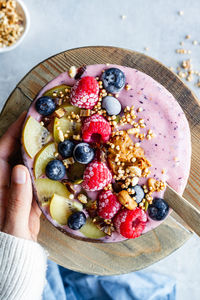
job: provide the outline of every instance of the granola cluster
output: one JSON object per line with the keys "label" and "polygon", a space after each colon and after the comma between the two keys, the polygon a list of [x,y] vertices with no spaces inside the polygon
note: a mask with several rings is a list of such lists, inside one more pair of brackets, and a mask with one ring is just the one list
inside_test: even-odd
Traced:
{"label": "granola cluster", "polygon": [[21,36],[24,30],[23,21],[22,17],[17,13],[16,8],[16,1],[12,0],[0,0],[0,48],[8,47],[14,45]]}

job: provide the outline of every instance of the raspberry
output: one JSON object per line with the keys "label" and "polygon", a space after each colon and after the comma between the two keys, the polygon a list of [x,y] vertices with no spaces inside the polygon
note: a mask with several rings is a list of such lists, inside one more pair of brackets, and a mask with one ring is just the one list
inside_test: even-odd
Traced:
{"label": "raspberry", "polygon": [[112,179],[112,176],[110,171],[104,162],[103,162],[95,160],[88,164],[84,172],[83,179],[82,187],[86,190],[91,191],[97,191],[102,189],[110,183]]}
{"label": "raspberry", "polygon": [[137,207],[133,210],[124,209],[120,211],[119,212],[114,218],[113,222],[117,232],[121,234],[123,236],[127,238],[133,238],[133,239],[140,236],[140,235],[143,231],[146,225],[147,220],[147,216],[145,212],[141,209]]}
{"label": "raspberry", "polygon": [[98,201],[98,215],[103,218],[106,219],[111,219],[114,217],[121,207],[121,205],[118,200],[117,196],[114,194],[109,190],[105,191],[103,191],[99,194]]}
{"label": "raspberry", "polygon": [[111,127],[109,123],[103,116],[96,114],[91,116],[86,119],[83,125],[82,132],[82,137],[84,142],[91,143],[97,143],[102,142],[104,143],[108,141],[110,137],[111,133]]}
{"label": "raspberry", "polygon": [[70,99],[71,104],[77,106],[81,108],[91,109],[95,106],[98,101],[99,87],[97,80],[93,77],[86,76],[77,81],[71,90]]}

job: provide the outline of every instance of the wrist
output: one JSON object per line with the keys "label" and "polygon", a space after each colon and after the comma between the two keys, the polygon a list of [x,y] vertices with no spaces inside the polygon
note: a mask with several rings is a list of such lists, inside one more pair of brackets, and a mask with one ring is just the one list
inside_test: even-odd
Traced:
{"label": "wrist", "polygon": [[32,240],[35,241],[31,236],[29,231],[24,229],[22,231],[21,227],[16,224],[6,223],[3,228],[2,231],[3,232],[12,236],[17,237],[15,238],[20,238],[28,240]]}

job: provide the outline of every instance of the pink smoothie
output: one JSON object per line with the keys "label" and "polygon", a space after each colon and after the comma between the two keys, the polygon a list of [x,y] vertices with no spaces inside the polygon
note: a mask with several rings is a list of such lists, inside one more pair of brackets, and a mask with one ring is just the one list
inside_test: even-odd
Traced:
{"label": "pink smoothie", "polygon": [[[145,139],[141,142],[141,146],[145,151],[145,155],[152,165],[150,169],[151,173],[149,177],[165,181],[180,194],[182,194],[186,185],[189,174],[190,167],[191,149],[190,131],[188,123],[183,111],[174,97],[166,89],[153,79],[147,75],[137,70],[127,67],[112,65],[91,65],[86,68],[84,76],[100,76],[102,70],[107,68],[116,67],[122,70],[126,77],[126,83],[132,87],[129,91],[123,89],[119,94],[118,100],[122,103],[122,107],[134,105],[136,110],[141,107],[143,110],[137,113],[138,119],[144,119],[146,126],[140,133],[146,133],[150,128],[155,133],[155,137],[149,141]],[[45,86],[39,93],[36,99],[40,97],[46,91],[56,86],[63,84],[73,86],[76,80],[70,78],[67,72],[61,74]],[[71,230],[66,226],[62,226],[58,224],[51,218],[47,209],[40,207],[50,221],[56,226],[73,235],[84,237],[80,232]],[[126,239],[117,233],[113,233],[111,237],[107,236],[98,240],[105,242],[118,242]],[[33,160],[31,160],[22,148],[25,164],[28,166],[34,182],[33,170]],[[162,222],[154,221],[149,218],[143,234],[158,226]],[[36,120],[40,121],[41,117],[36,111],[33,103],[28,114],[33,116]],[[96,199],[97,192],[88,192],[89,198]],[[162,197],[164,192],[163,191],[152,195]],[[146,179],[140,179],[139,184],[146,182]],[[134,142],[140,141],[133,137]],[[75,186],[78,192],[80,186]]]}

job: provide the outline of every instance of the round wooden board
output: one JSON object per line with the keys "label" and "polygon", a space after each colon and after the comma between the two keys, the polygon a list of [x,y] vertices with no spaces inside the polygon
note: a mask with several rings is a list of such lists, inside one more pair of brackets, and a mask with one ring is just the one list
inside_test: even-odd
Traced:
{"label": "round wooden board", "polygon": [[[1,114],[0,123],[0,130],[2,135],[6,129],[18,116],[23,111],[28,108],[35,96],[44,85],[62,72],[67,71],[71,65],[79,66],[86,64],[111,63],[132,67],[144,72],[152,77],[168,89],[175,97],[182,107],[189,121],[191,130],[193,149],[191,171],[189,181],[184,196],[196,206],[200,205],[199,193],[200,189],[200,155],[199,151],[200,147],[200,108],[198,101],[192,93],[176,75],[160,63],[140,53],[120,48],[96,46],[73,49],[56,55],[44,61],[32,69],[21,81],[10,96],[5,105]],[[76,240],[63,234],[55,228],[43,217],[41,217],[41,228],[39,236],[39,241],[48,251],[51,259],[65,267],[77,271],[85,273],[101,275],[110,275],[126,273],[144,268],[165,257],[181,246],[192,234],[190,229],[180,220],[176,214],[173,213],[164,223],[154,230],[134,240],[130,240],[119,243],[108,244],[92,243]]]}

